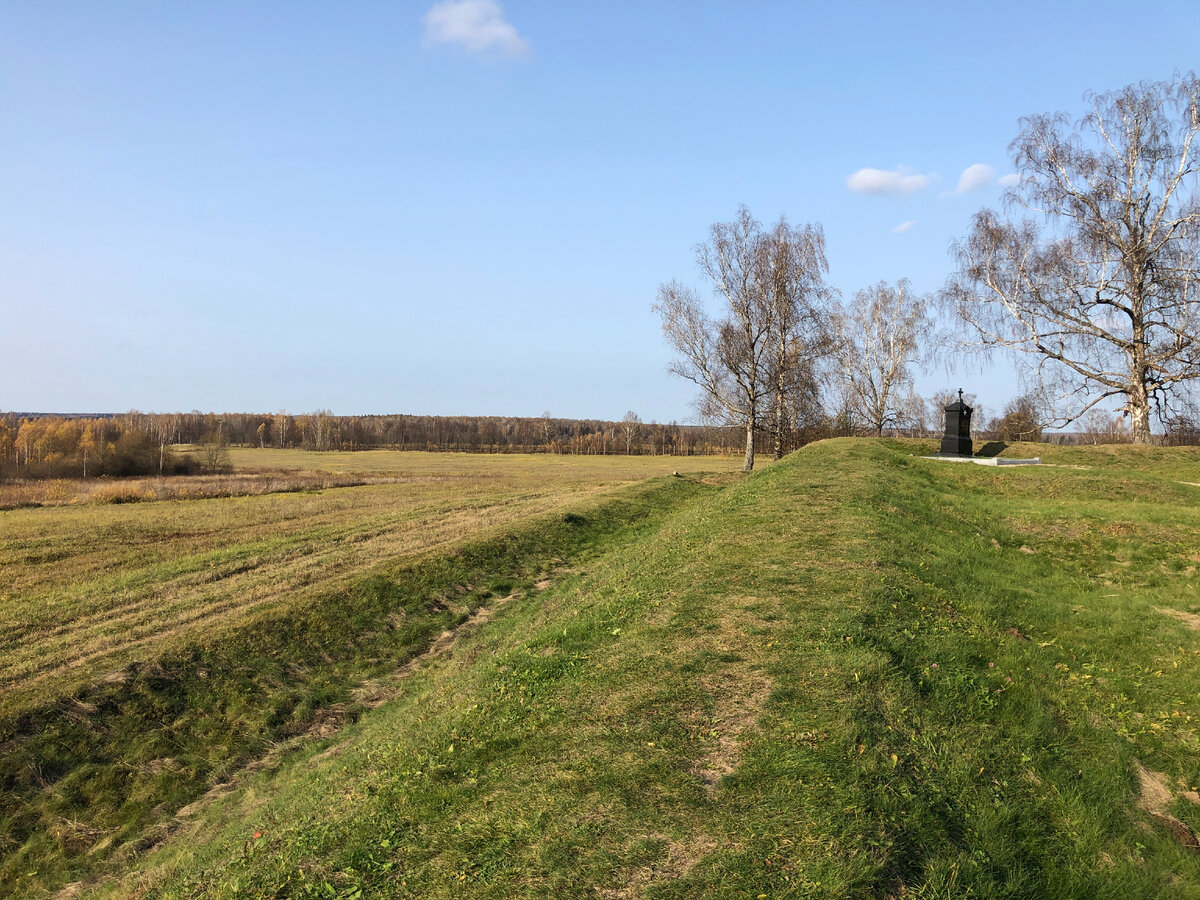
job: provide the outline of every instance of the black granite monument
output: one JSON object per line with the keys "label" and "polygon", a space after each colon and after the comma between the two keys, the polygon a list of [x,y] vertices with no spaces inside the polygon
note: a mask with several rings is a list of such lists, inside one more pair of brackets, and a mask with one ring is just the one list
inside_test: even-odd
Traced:
{"label": "black granite monument", "polygon": [[973,455],[973,446],[970,434],[970,421],[972,409],[963,402],[962,396],[963,392],[959,388],[957,401],[945,407],[945,431],[942,439],[939,454],[944,455],[969,456]]}

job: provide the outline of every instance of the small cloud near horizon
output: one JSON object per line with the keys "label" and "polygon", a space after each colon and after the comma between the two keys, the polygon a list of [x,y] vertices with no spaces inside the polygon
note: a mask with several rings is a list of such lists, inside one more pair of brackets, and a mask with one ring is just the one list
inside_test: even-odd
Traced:
{"label": "small cloud near horizon", "polygon": [[901,165],[893,170],[881,170],[873,168],[862,168],[847,177],[846,182],[848,189],[858,193],[888,196],[902,196],[922,191],[929,187],[935,176],[918,173],[910,167]]}
{"label": "small cloud near horizon", "polygon": [[425,32],[423,43],[427,46],[442,44],[457,44],[469,53],[477,55],[490,54],[514,57],[528,57],[531,52],[530,45],[504,17],[502,9],[496,0],[439,0],[424,15]]}
{"label": "small cloud near horizon", "polygon": [[955,194],[964,194],[986,186],[995,178],[995,171],[991,166],[984,164],[974,164],[967,167],[960,176],[955,190]]}
{"label": "small cloud near horizon", "polygon": [[1008,188],[1016,186],[1020,181],[1020,175],[1016,173],[1011,173],[1000,177],[997,182],[1001,187]]}
{"label": "small cloud near horizon", "polygon": [[907,220],[894,227],[891,231],[895,234],[901,234],[911,229],[916,224],[916,220]]}

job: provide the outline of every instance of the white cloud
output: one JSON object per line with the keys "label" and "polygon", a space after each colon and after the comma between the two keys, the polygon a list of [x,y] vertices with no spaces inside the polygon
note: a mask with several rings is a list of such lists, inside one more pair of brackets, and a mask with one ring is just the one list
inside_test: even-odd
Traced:
{"label": "white cloud", "polygon": [[989,184],[995,176],[995,171],[992,167],[985,164],[973,164],[963,171],[958,181],[955,193],[962,194],[981,188]]}
{"label": "white cloud", "polygon": [[1015,173],[1011,173],[1000,177],[997,182],[1001,187],[1008,188],[1016,186],[1020,181],[1020,175]]}
{"label": "white cloud", "polygon": [[891,171],[871,168],[863,168],[848,176],[846,183],[850,190],[860,193],[879,195],[906,195],[924,190],[930,186],[932,179],[930,175],[916,173],[912,168],[902,165]]}
{"label": "white cloud", "polygon": [[916,220],[907,220],[894,227],[891,232],[897,234],[903,233],[911,229],[916,224]]}
{"label": "white cloud", "polygon": [[425,30],[424,41],[425,45],[458,44],[471,53],[485,53],[492,52],[503,55],[520,57],[530,55],[530,45],[504,17],[501,7],[495,0],[439,0],[424,15]]}

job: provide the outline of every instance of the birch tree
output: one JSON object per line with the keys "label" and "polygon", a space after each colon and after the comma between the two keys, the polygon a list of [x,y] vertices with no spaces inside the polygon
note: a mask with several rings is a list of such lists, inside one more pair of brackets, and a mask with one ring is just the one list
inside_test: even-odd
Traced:
{"label": "birch tree", "polygon": [[1091,97],[1091,110],[1072,126],[1065,114],[1027,116],[1010,148],[1021,179],[1005,196],[1005,208],[1035,214],[1018,220],[985,208],[975,216],[970,234],[952,249],[960,268],[947,284],[944,296],[974,332],[980,348],[1005,348],[1025,355],[1043,394],[1057,400],[1051,424],[1063,425],[1112,397],[1130,418],[1133,440],[1143,444],[1151,441],[1151,413],[1164,417],[1177,390],[1200,375],[1200,203],[1194,140],[1200,127],[1200,81],[1191,73],[1167,83],[1145,82]]}
{"label": "birch tree", "polygon": [[828,271],[823,230],[819,224],[790,227],[783,218],[759,242],[759,264],[770,317],[767,379],[772,395],[770,421],[774,444],[774,459],[782,459],[788,431],[794,423],[793,407],[809,405],[805,402],[816,395],[815,363],[831,346],[830,317],[828,305],[832,292],[823,280]]}
{"label": "birch tree", "polygon": [[[743,205],[732,222],[711,225],[709,240],[696,248],[697,264],[721,302],[722,316],[710,319],[698,292],[676,281],[661,285],[653,309],[659,315],[664,335],[677,355],[668,370],[701,388],[697,409],[705,419],[735,425],[745,429],[744,471],[752,471],[755,455],[755,430],[774,397],[780,422],[784,418],[786,398],[782,396],[811,357],[806,341],[816,330],[819,301],[827,295],[821,278],[826,269],[824,241],[819,224],[791,229],[783,219],[771,233],[766,233]],[[782,455],[781,438],[777,440],[777,452]]]}
{"label": "birch tree", "polygon": [[162,476],[167,455],[166,448],[171,441],[177,429],[177,418],[172,415],[160,414],[151,418],[150,429],[158,448],[158,474]]}
{"label": "birch tree", "polygon": [[88,474],[88,465],[89,457],[93,455],[96,447],[96,442],[94,433],[90,424],[87,424],[82,431],[78,444],[77,450],[82,462],[82,477],[86,479]]}
{"label": "birch tree", "polygon": [[626,449],[626,456],[631,454],[632,441],[640,437],[642,427],[642,421],[636,412],[629,410],[625,415],[621,424],[621,429],[624,436]]}
{"label": "birch tree", "polygon": [[837,371],[851,414],[881,436],[885,427],[898,425],[911,395],[914,365],[922,359],[933,325],[928,309],[929,298],[914,293],[907,279],[900,279],[894,286],[882,281],[868,289],[860,290],[835,318]]}

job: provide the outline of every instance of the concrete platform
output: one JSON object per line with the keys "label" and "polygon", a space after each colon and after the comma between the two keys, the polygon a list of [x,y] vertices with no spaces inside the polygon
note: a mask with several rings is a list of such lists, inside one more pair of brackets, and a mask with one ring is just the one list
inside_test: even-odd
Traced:
{"label": "concrete platform", "polygon": [[1041,465],[1041,458],[1022,459],[993,457],[984,458],[953,455],[940,455],[924,456],[920,458],[938,461],[971,463],[988,466],[1008,466]]}

